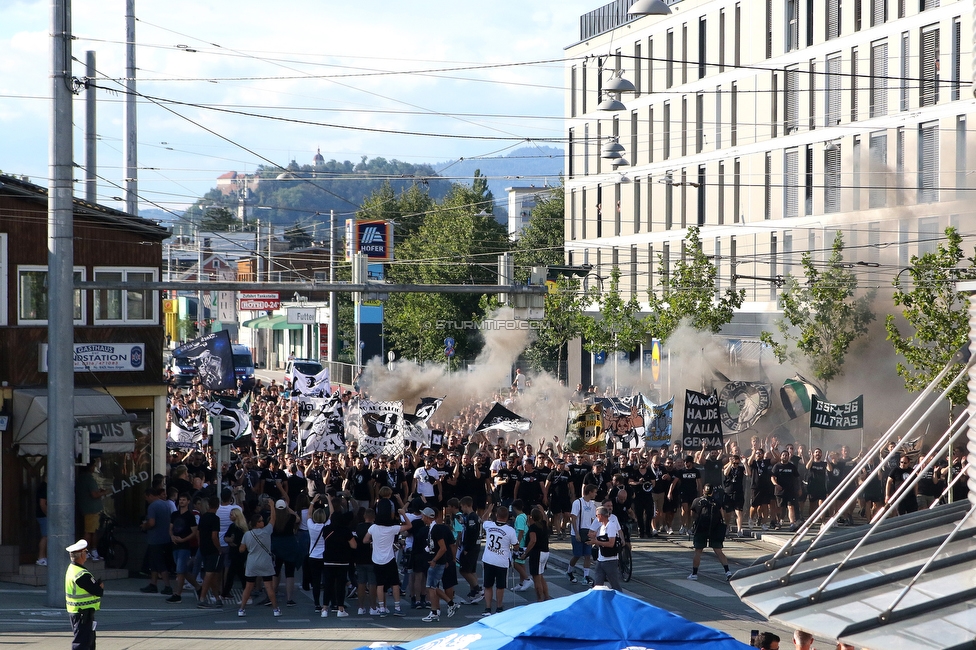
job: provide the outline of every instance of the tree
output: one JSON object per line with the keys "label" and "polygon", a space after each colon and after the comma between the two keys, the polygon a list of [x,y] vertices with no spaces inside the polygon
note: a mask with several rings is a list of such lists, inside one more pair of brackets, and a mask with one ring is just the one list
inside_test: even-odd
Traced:
{"label": "tree", "polygon": [[549,196],[538,201],[532,211],[530,220],[520,235],[514,247],[513,254],[515,269],[515,281],[525,284],[533,266],[551,266],[564,264],[564,243],[565,239],[564,214],[564,190],[562,186],[551,190]]}
{"label": "tree", "polygon": [[199,226],[200,230],[207,232],[225,232],[229,231],[240,223],[231,210],[223,207],[215,207],[207,209],[200,220]]}
{"label": "tree", "polygon": [[296,225],[286,230],[284,235],[289,244],[289,250],[302,249],[307,248],[312,245],[313,241],[311,236],[303,226]]}
{"label": "tree", "polygon": [[[563,366],[567,343],[572,339],[582,336],[585,322],[584,311],[588,301],[585,293],[581,291],[580,281],[575,278],[560,277],[556,282],[555,290],[545,295],[545,315],[536,332],[536,338],[524,354],[535,370],[555,370],[556,378],[562,378]],[[555,369],[551,362],[555,358]]]}
{"label": "tree", "polygon": [[809,252],[803,255],[802,264],[806,280],[805,286],[790,274],[787,279],[786,286],[779,299],[785,316],[776,323],[783,342],[774,341],[772,333],[763,331],[760,340],[770,345],[778,361],[782,363],[788,360],[796,362],[799,356],[807,357],[814,374],[824,385],[841,374],[846,353],[852,343],[867,332],[868,325],[875,317],[870,307],[874,294],[873,290],[857,298],[858,283],[855,275],[843,262],[843,234],[838,230],[833,243],[831,255],[821,271]]}
{"label": "tree", "polygon": [[746,295],[744,290],[727,289],[721,298],[716,299],[716,287],[717,269],[703,252],[698,226],[688,228],[685,250],[687,254],[668,272],[663,258],[660,264],[662,281],[659,295],[652,289],[648,291],[650,313],[645,319],[645,325],[650,335],[663,341],[671,335],[683,319],[688,319],[695,329],[715,333],[732,320],[736,309],[740,308]]}
{"label": "tree", "polygon": [[619,288],[620,270],[615,265],[611,271],[609,290],[590,293],[588,299],[596,303],[599,313],[599,317],[583,316],[581,329],[585,339],[583,346],[588,352],[595,353],[604,352],[609,354],[621,351],[630,352],[636,349],[646,340],[647,334],[646,326],[640,315],[640,303],[634,296],[625,301],[620,294]]}
{"label": "tree", "polygon": [[[904,286],[900,274],[894,280],[894,305],[902,307],[902,314],[913,333],[903,337],[893,315],[886,316],[885,329],[894,349],[906,361],[897,363],[896,369],[909,391],[921,391],[942,371],[958,350],[969,342],[967,298],[955,289],[955,281],[976,279],[976,256],[967,258],[968,267],[959,268],[964,254],[961,246],[962,238],[952,227],[945,229],[946,241],[938,246],[938,250],[919,256],[912,256],[908,270],[912,288],[909,292]],[[956,385],[947,395],[951,412],[953,405],[965,403],[968,395],[968,384],[964,381]],[[939,385],[939,390],[944,390],[963,367],[963,363],[957,363]]]}

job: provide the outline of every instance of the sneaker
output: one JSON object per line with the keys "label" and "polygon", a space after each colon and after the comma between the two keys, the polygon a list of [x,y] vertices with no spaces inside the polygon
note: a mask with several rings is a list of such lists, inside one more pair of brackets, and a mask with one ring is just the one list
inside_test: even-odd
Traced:
{"label": "sneaker", "polygon": [[181,603],[183,598],[179,595],[174,594],[169,597],[170,598],[165,599],[165,602],[170,603]]}
{"label": "sneaker", "polygon": [[281,610],[277,608],[273,609],[273,616],[276,617],[280,617],[281,615]]}
{"label": "sneaker", "polygon": [[523,592],[528,590],[532,588],[533,584],[530,580],[526,580],[521,583],[518,587],[517,591]]}
{"label": "sneaker", "polygon": [[588,586],[593,586],[594,582],[592,578],[587,576],[588,577],[584,577],[583,583]]}
{"label": "sneaker", "polygon": [[688,575],[687,579],[693,581],[698,581],[698,575],[694,573],[693,573],[689,575]]}
{"label": "sneaker", "polygon": [[413,601],[410,608],[413,609],[422,609],[424,604],[420,601]]}
{"label": "sneaker", "polygon": [[454,604],[448,606],[448,610],[447,614],[448,618],[453,617],[460,608],[460,604],[456,602]]}
{"label": "sneaker", "polygon": [[245,617],[246,614],[244,609],[239,609],[238,612],[238,617]]}
{"label": "sneaker", "polygon": [[378,610],[379,612],[379,617],[384,618],[390,614],[389,610],[384,607]]}
{"label": "sneaker", "polygon": [[399,606],[396,606],[393,611],[393,615],[397,617],[404,617],[405,615]]}
{"label": "sneaker", "polygon": [[769,526],[765,523],[761,525],[761,530],[763,531],[767,531],[769,530]]}
{"label": "sneaker", "polygon": [[293,600],[289,600],[286,602],[286,606],[288,607],[292,607],[298,604]]}
{"label": "sneaker", "polygon": [[492,612],[489,610],[491,609],[486,608],[482,614],[481,616],[484,617],[488,617],[492,615]]}
{"label": "sneaker", "polygon": [[729,581],[731,580],[733,575],[731,571],[727,571],[725,575],[726,575],[727,581]]}
{"label": "sneaker", "polygon": [[167,586],[166,586],[159,591],[160,594],[165,595],[172,595],[173,591],[171,587]]}
{"label": "sneaker", "polygon": [[358,608],[357,615],[362,616],[366,614],[366,609],[364,608]]}
{"label": "sneaker", "polygon": [[140,589],[140,592],[145,593],[158,593],[159,591],[156,585],[150,584]]}
{"label": "sneaker", "polygon": [[[379,616],[381,611],[377,608],[370,608],[369,611],[369,615],[372,616]],[[361,612],[364,610],[360,610]]]}
{"label": "sneaker", "polygon": [[428,615],[421,619],[424,622],[438,622],[440,619],[439,612],[436,612],[432,609]]}
{"label": "sneaker", "polygon": [[467,604],[476,604],[484,599],[484,590],[479,588],[477,592],[467,600]]}
{"label": "sneaker", "polygon": [[504,611],[504,607],[502,606],[497,606],[496,609],[495,614],[500,613]]}
{"label": "sneaker", "polygon": [[47,558],[39,558],[36,562],[37,567],[38,566],[47,566],[48,564]]}
{"label": "sneaker", "polygon": [[314,607],[314,612],[318,614],[319,614],[323,611],[323,607],[317,605],[315,606]]}
{"label": "sneaker", "polygon": [[349,615],[348,611],[341,610],[336,613],[336,617],[339,618],[348,617]]}
{"label": "sneaker", "polygon": [[574,573],[571,572],[566,574],[571,584],[577,584],[578,580]]}
{"label": "sneaker", "polygon": [[329,609],[327,607],[321,609],[320,617],[323,618],[327,618],[329,613]]}

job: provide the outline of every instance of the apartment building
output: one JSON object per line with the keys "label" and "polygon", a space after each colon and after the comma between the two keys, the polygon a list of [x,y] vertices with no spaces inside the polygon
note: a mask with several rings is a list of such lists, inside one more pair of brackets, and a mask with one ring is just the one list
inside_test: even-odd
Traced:
{"label": "apartment building", "polygon": [[[948,0],[680,0],[668,3],[671,15],[633,17],[626,14],[633,0],[618,0],[580,17],[580,41],[566,48],[566,125],[568,141],[565,234],[568,264],[593,264],[596,277],[607,278],[613,265],[621,268],[621,291],[646,302],[646,291],[659,283],[662,272],[682,256],[687,226],[700,225],[706,254],[714,256],[723,290],[731,285],[746,290],[746,305],[723,333],[735,338],[753,337],[776,316],[777,277],[800,272],[802,252],[821,260],[839,229],[845,234],[845,260],[853,264],[863,287],[881,287],[880,298],[890,297],[890,282],[914,255],[935,249],[945,227],[953,224],[967,237],[976,234],[972,205],[974,181],[967,168],[974,155],[968,124],[974,119],[971,4]],[[605,87],[616,74],[633,83],[636,92],[607,95]],[[607,148],[618,149],[619,158],[607,159]]]}

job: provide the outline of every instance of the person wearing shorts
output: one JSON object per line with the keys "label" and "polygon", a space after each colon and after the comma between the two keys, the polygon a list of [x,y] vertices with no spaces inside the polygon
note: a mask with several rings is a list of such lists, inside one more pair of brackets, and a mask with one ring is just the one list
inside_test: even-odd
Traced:
{"label": "person wearing shorts", "polygon": [[594,525],[597,504],[594,500],[597,492],[597,485],[583,485],[583,497],[573,502],[571,513],[572,550],[573,556],[570,561],[567,574],[570,583],[578,583],[573,570],[582,556],[584,567],[584,584],[593,584],[589,574],[592,557],[591,549],[589,543],[589,531]]}
{"label": "person wearing shorts", "polygon": [[529,573],[532,577],[538,603],[550,599],[548,585],[544,576],[549,556],[549,529],[544,510],[537,506],[532,511],[529,516],[530,524],[523,556],[528,558]]}
{"label": "person wearing shorts", "polygon": [[354,557],[356,567],[358,611],[358,615],[377,614],[374,598],[375,598],[376,577],[375,568],[372,561],[372,545],[361,542],[368,532],[369,527],[373,525],[376,517],[375,511],[369,507],[363,513],[363,522],[356,525],[354,533],[358,542]]}
{"label": "person wearing shorts", "polygon": [[399,570],[397,564],[394,544],[398,535],[409,530],[413,523],[406,519],[405,510],[401,508],[399,514],[402,523],[400,525],[386,526],[375,524],[370,526],[362,540],[363,544],[372,544],[372,561],[375,569],[377,616],[386,617],[390,612],[386,607],[386,589],[392,589],[394,601],[394,616],[405,616],[400,604],[401,596]]}
{"label": "person wearing shorts", "polygon": [[495,509],[495,520],[484,522],[483,527],[485,534],[485,548],[483,558],[485,602],[486,606],[483,616],[490,616],[492,612],[492,605],[493,601],[497,602],[496,613],[503,610],[504,591],[507,583],[508,569],[512,559],[512,548],[518,545],[518,538],[515,529],[508,524],[508,508],[500,505]]}
{"label": "person wearing shorts", "polygon": [[450,526],[438,521],[436,512],[428,506],[421,513],[424,523],[429,529],[428,537],[429,541],[426,556],[430,558],[428,563],[426,584],[428,600],[430,604],[430,612],[422,621],[427,622],[436,622],[440,620],[440,601],[444,600],[448,605],[447,616],[452,617],[461,606],[454,601],[454,587],[457,583],[456,573],[453,577],[452,583],[449,587],[446,581],[448,564],[454,569],[455,539]]}
{"label": "person wearing shorts", "polygon": [[[271,535],[276,517],[274,508],[272,508],[269,523],[265,525],[264,516],[260,512],[254,515],[250,522],[250,529],[244,535],[239,549],[241,553],[247,552],[245,572],[246,585],[243,592],[238,617],[245,617],[245,609],[258,577],[263,578],[265,585],[270,586],[274,576],[274,564],[271,552]],[[268,587],[267,591],[273,610],[273,615],[278,618],[282,613],[278,607],[275,591]]]}
{"label": "person wearing shorts", "polygon": [[732,576],[727,559],[723,551],[723,547],[726,530],[723,513],[713,497],[713,490],[711,485],[704,485],[703,496],[695,500],[692,505],[692,511],[695,516],[695,522],[693,528],[693,538],[694,556],[692,573],[688,576],[689,580],[697,581],[702,551],[707,547],[711,548],[722,565],[725,571],[726,579],[730,580]]}

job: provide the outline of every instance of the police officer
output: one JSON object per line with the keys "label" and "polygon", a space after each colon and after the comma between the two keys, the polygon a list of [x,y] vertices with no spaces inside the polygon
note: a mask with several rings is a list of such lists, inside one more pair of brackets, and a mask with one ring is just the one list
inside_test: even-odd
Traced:
{"label": "police officer", "polygon": [[102,581],[97,579],[83,566],[87,558],[88,543],[83,538],[67,548],[71,561],[65,574],[65,592],[66,606],[73,633],[72,650],[94,650],[96,640],[94,615],[100,608],[100,603],[104,590]]}

